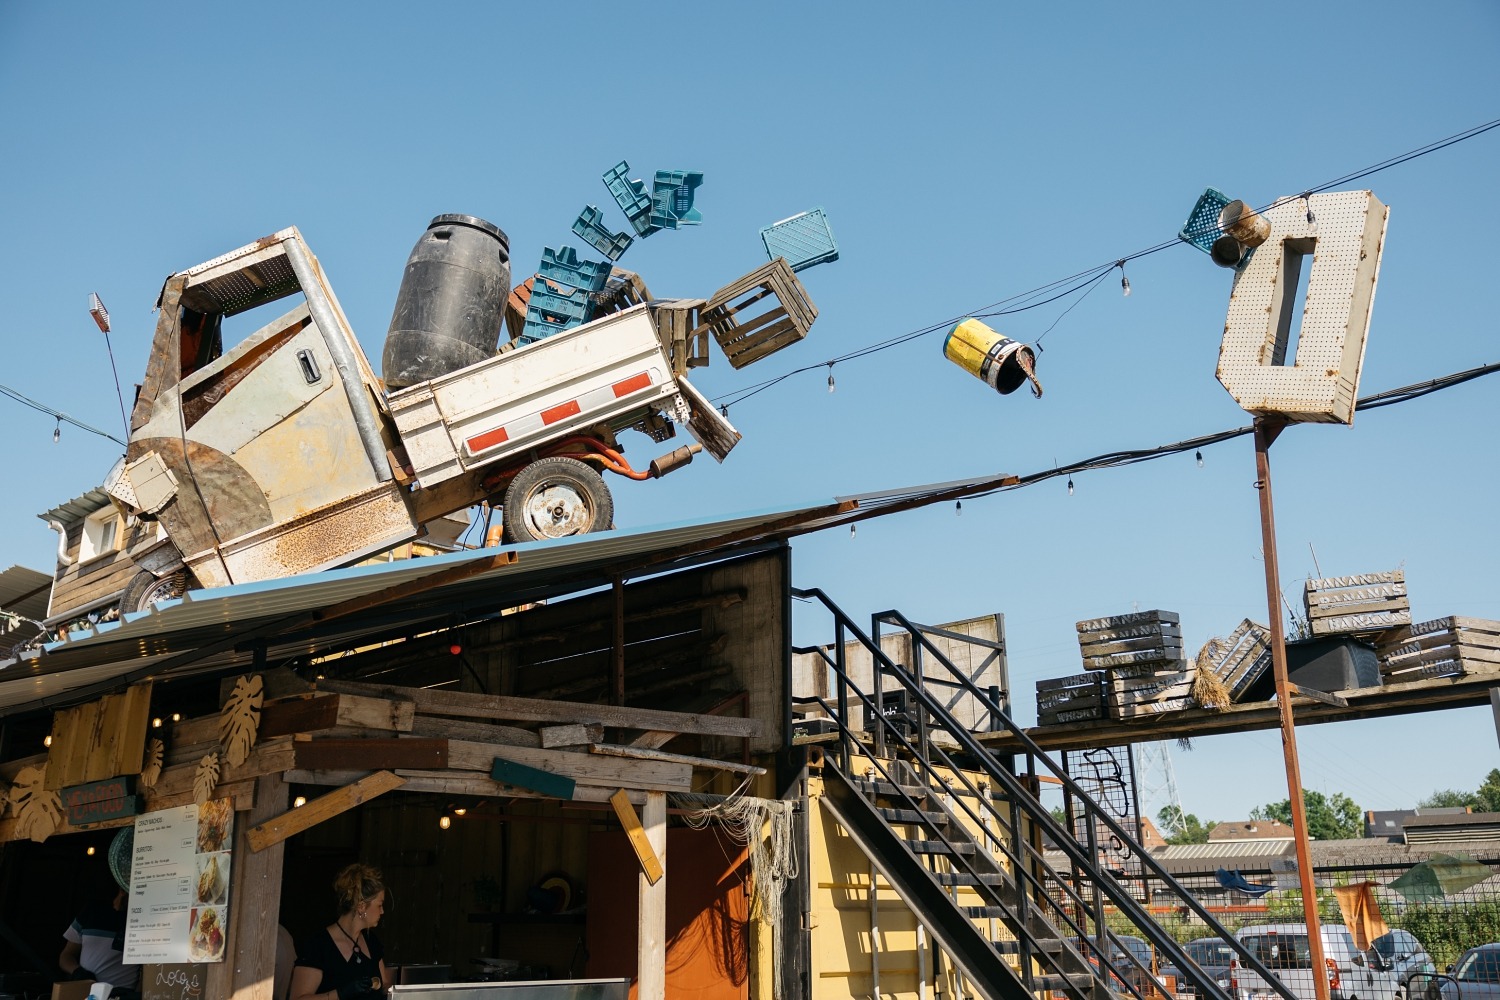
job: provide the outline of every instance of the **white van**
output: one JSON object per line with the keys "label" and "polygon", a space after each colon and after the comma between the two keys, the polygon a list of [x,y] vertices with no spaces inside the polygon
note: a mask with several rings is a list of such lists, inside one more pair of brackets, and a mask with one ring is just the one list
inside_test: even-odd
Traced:
{"label": "white van", "polygon": [[[1404,1000],[1395,977],[1377,953],[1358,951],[1347,928],[1338,924],[1323,924],[1320,928],[1331,998],[1335,1000]],[[1300,1000],[1316,1000],[1308,930],[1306,923],[1281,923],[1243,927],[1236,934],[1236,938]],[[1262,977],[1250,970],[1239,966],[1230,968],[1230,992],[1238,1000],[1281,1000]]]}

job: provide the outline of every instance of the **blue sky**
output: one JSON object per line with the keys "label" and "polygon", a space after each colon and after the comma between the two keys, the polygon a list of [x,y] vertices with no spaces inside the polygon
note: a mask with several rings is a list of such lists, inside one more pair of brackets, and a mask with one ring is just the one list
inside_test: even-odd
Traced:
{"label": "blue sky", "polygon": [[[717,356],[693,381],[711,397],[944,320],[1171,238],[1206,185],[1260,205],[1500,116],[1500,9],[1490,2],[1254,5],[762,4],[661,12],[580,1],[561,12],[508,4],[95,4],[0,3],[1,291],[5,305],[0,382],[114,433],[121,423],[107,357],[86,310],[91,290],[108,304],[126,397],[145,365],[162,278],[287,225],[300,226],[376,364],[408,251],[434,214],[478,214],[508,231],[518,281],[592,204],[623,229],[599,175],[622,158],[638,177],[657,169],[701,170],[703,225],[638,241],[623,258],[661,296],[704,296],[761,262],[760,227],[821,204],[842,246],[842,260],[802,274],[821,315],[806,342],[738,373]],[[1130,299],[1113,276],[1059,320],[1072,299],[995,322],[1017,340],[1047,335],[1038,368],[1047,394],[999,397],[942,358],[940,333],[846,364],[789,379],[730,411],[746,439],[721,468],[705,461],[656,484],[614,483],[619,524],[644,525],[1000,471],[1025,474],[1115,449],[1152,446],[1248,422],[1213,377],[1231,277],[1185,245],[1129,264]],[[1076,619],[1158,607],[1180,612],[1189,646],[1266,614],[1251,444],[1244,438],[1191,455],[1077,477],[970,503],[900,515],[796,543],[795,582],[823,588],[856,617],[893,607],[927,623],[1005,612],[1017,717],[1031,723],[1035,680],[1077,672]],[[1336,426],[1293,427],[1273,449],[1281,571],[1294,604],[1303,577],[1405,568],[1416,616],[1499,616],[1496,437],[1500,378],[1492,377]],[[1367,394],[1497,360],[1492,299],[1500,130],[1364,180],[1392,211],[1361,391]],[[1305,784],[1378,809],[1407,807],[1437,788],[1474,788],[1500,759],[1489,711],[1475,709],[1299,729]],[[97,484],[119,450],[70,426],[54,446],[52,418],[0,398],[7,488],[0,492],[0,564],[50,568],[56,538],[34,515]],[[1286,794],[1276,733],[1206,738],[1172,757],[1183,805],[1203,818],[1233,819]],[[821,622],[798,612],[799,642],[828,638]],[[639,436],[626,443],[639,464],[655,447]]]}

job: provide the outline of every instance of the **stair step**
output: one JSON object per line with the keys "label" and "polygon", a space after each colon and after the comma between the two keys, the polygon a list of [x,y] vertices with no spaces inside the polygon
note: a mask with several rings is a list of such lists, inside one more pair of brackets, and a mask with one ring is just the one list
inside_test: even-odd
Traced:
{"label": "stair step", "polygon": [[945,886],[976,886],[982,884],[993,886],[1009,886],[1009,877],[1000,873],[977,876],[962,872],[935,872],[933,874],[938,883]]}
{"label": "stair step", "polygon": [[945,825],[949,823],[949,817],[943,813],[922,811],[902,808],[889,808],[881,807],[878,811],[888,823],[923,824],[934,826]]}
{"label": "stair step", "polygon": [[[1059,953],[1063,952],[1063,942],[1057,938],[1032,938],[1029,943],[1032,952]],[[1020,941],[1013,939],[1007,939],[991,942],[999,954],[1011,956],[1020,954]]]}
{"label": "stair step", "polygon": [[1006,909],[996,906],[962,906],[964,913],[973,918],[997,918],[1002,919],[1010,915]]}
{"label": "stair step", "polygon": [[940,840],[908,840],[905,845],[916,854],[947,855],[973,855],[978,853],[978,846],[970,842],[959,841],[950,845]]}
{"label": "stair step", "polygon": [[926,786],[918,785],[898,785],[881,780],[861,779],[854,779],[854,784],[867,795],[902,798],[903,794],[913,799],[920,800],[932,794],[932,790]]}
{"label": "stair step", "polygon": [[1034,978],[1034,988],[1038,991],[1050,990],[1057,991],[1072,988],[1076,990],[1088,990],[1092,988],[1094,978],[1091,972],[1079,972],[1066,975],[1055,974],[1039,975]]}

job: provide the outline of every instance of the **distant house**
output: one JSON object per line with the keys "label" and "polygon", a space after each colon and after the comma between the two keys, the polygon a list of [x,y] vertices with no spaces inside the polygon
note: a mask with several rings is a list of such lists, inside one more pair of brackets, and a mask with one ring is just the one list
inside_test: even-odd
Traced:
{"label": "distant house", "polygon": [[1293,832],[1290,826],[1275,820],[1246,820],[1216,824],[1209,832],[1208,843],[1217,843],[1243,841],[1284,841],[1290,843],[1293,839]]}
{"label": "distant house", "polygon": [[1469,807],[1441,807],[1439,808],[1421,808],[1405,810],[1371,811],[1365,812],[1365,837],[1382,839],[1397,843],[1404,842],[1404,829],[1408,823],[1438,816],[1462,815],[1470,812]]}

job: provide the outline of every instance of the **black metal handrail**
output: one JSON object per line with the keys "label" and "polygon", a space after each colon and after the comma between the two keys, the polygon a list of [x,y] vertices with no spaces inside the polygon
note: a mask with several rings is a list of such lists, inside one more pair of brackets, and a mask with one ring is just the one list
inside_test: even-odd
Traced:
{"label": "black metal handrail", "polygon": [[[876,706],[882,702],[882,677],[887,674],[903,686],[919,708],[916,745],[901,737],[900,742],[925,764],[931,749],[928,731],[929,721],[953,738],[961,751],[1022,810],[1068,857],[1075,869],[1089,873],[1095,886],[1176,968],[1195,971],[1201,978],[1199,989],[1219,1000],[1231,1000],[1133,896],[1108,873],[1098,868],[1096,844],[1084,849],[1007,769],[1000,767],[991,754],[929,694],[921,680],[895,662],[819,589],[792,589],[793,596],[818,600],[835,617],[835,659],[824,658],[839,676],[839,724],[846,768],[852,733],[846,725],[850,682],[844,669],[844,632],[852,634],[872,656]],[[1017,725],[902,614],[890,610],[874,618],[904,627],[917,643],[974,695],[1018,742],[1029,757],[1034,778],[1036,761],[1040,761],[1071,797],[1083,805],[1090,841],[1100,826],[1124,843],[1133,844],[1135,840]],[[1264,977],[1270,986],[1287,1000],[1297,999],[1192,896],[1146,853],[1135,851],[1142,865],[1209,928],[1241,956],[1242,963]],[[1108,942],[1141,965],[1110,930],[1097,903],[1080,909],[1091,911],[1096,932],[1090,944],[1099,955],[1101,967],[1105,964],[1104,945]],[[901,735],[879,711],[875,711],[878,753],[887,728]],[[1019,873],[1029,865],[1017,865],[1019,888]]]}

